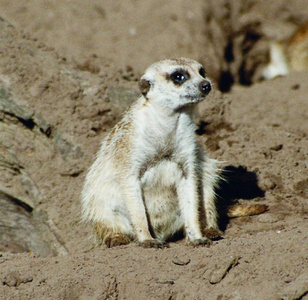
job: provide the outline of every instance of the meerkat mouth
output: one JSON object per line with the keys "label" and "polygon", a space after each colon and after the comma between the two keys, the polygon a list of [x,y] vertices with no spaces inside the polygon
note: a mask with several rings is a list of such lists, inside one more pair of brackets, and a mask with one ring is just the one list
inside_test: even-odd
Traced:
{"label": "meerkat mouth", "polygon": [[202,101],[207,97],[203,95],[201,96],[191,95],[187,95],[183,98],[190,100],[192,104],[195,103],[197,103]]}
{"label": "meerkat mouth", "polygon": [[181,110],[187,108],[192,107],[203,101],[205,98],[205,96],[200,96],[198,97],[190,95],[188,95],[183,97],[186,101],[186,103],[185,103],[178,108],[178,110]]}

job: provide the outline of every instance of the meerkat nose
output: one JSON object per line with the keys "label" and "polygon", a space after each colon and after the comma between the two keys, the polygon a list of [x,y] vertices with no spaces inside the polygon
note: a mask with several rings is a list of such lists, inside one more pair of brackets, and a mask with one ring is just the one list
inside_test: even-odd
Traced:
{"label": "meerkat nose", "polygon": [[199,85],[199,89],[203,95],[207,95],[211,90],[211,85],[209,81],[206,80],[202,81]]}

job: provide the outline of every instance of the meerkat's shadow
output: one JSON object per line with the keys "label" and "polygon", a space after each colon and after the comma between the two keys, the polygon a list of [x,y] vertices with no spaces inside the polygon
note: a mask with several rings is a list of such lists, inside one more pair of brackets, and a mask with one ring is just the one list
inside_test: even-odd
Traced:
{"label": "meerkat's shadow", "polygon": [[258,186],[258,180],[257,175],[253,172],[242,166],[237,167],[233,166],[227,166],[223,169],[222,174],[223,179],[220,183],[216,189],[217,199],[217,206],[219,214],[219,226],[222,231],[226,229],[229,219],[227,215],[227,211],[229,206],[236,203],[236,200],[241,199],[249,200],[265,196],[265,192]]}

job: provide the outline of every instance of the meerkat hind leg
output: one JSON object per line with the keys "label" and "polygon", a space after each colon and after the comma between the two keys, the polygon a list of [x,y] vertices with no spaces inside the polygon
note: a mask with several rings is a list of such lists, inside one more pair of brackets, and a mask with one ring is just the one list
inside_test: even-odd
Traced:
{"label": "meerkat hind leg", "polygon": [[200,153],[202,164],[201,174],[202,178],[202,191],[204,210],[205,215],[203,217],[206,219],[201,221],[202,227],[202,232],[204,236],[211,240],[217,240],[223,238],[223,231],[219,230],[218,219],[218,214],[216,202],[215,188],[218,184],[220,178],[218,174],[219,168],[217,167],[218,163],[216,160],[210,159],[204,156],[203,153]]}
{"label": "meerkat hind leg", "polygon": [[102,240],[105,245],[109,248],[117,246],[129,244],[131,240],[128,236],[122,233],[107,227],[102,224],[98,222],[97,221],[94,225],[94,229],[99,240]]}
{"label": "meerkat hind leg", "polygon": [[205,210],[206,224],[205,228],[209,229],[211,228],[219,230],[218,221],[218,215],[216,203],[215,187],[217,186],[219,179],[217,164],[215,160],[204,157],[201,171],[202,183],[202,191],[204,210]]}
{"label": "meerkat hind leg", "polygon": [[223,233],[223,232],[218,229],[214,228],[203,228],[202,231],[203,235],[212,241],[223,239],[224,234]]}

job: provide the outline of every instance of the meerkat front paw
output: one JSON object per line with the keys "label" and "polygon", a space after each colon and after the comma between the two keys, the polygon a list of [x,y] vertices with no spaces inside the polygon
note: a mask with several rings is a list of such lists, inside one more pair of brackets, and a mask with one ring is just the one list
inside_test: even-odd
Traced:
{"label": "meerkat front paw", "polygon": [[201,238],[187,241],[187,244],[194,247],[203,246],[207,246],[208,248],[211,244],[212,243],[211,240],[206,237],[203,237]]}
{"label": "meerkat front paw", "polygon": [[164,242],[166,241],[157,240],[159,239],[155,239],[151,240],[145,240],[139,243],[139,245],[145,248],[161,248],[159,249],[167,248],[169,247],[168,243]]}

